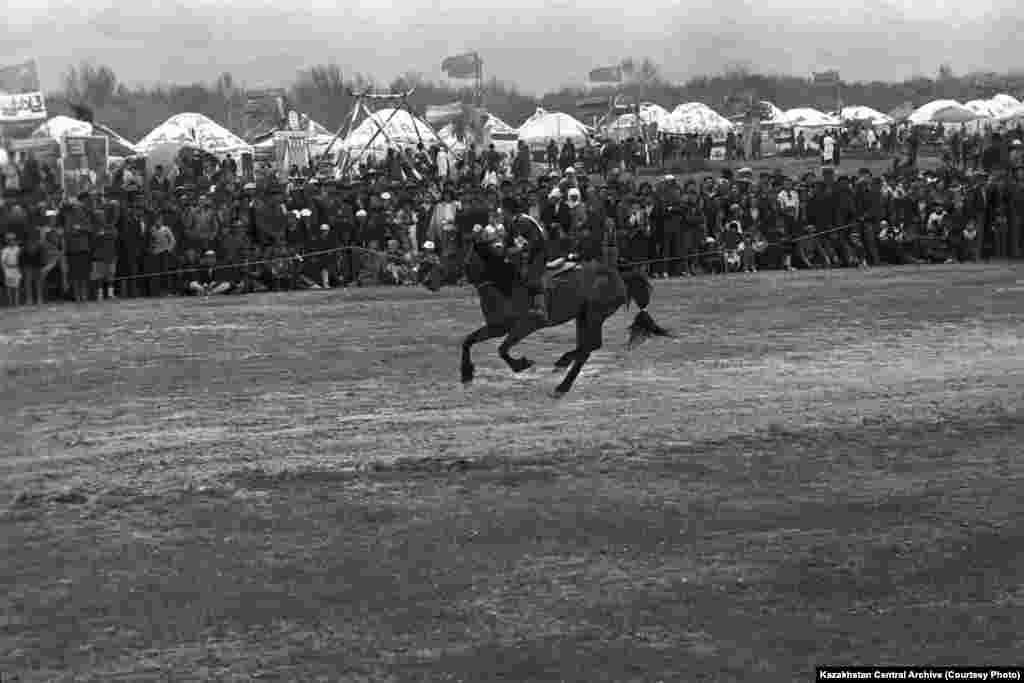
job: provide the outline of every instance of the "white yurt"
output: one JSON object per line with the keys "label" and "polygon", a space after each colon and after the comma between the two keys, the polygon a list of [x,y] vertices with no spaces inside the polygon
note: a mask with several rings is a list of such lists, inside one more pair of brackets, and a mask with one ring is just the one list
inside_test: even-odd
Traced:
{"label": "white yurt", "polygon": [[365,118],[344,140],[339,140],[334,147],[340,153],[351,153],[359,156],[366,148],[366,155],[372,154],[379,159],[383,159],[390,147],[399,150],[415,148],[421,141],[426,148],[440,143],[439,135],[424,121],[414,116],[404,109],[384,108]]}
{"label": "white yurt", "polygon": [[[494,114],[488,113],[483,127],[490,144],[494,144],[497,151],[504,154],[513,155],[516,151],[518,139],[518,131]],[[466,140],[461,140],[456,136],[454,123],[448,123],[437,132],[438,136],[455,154],[461,154],[467,147]]]}
{"label": "white yurt", "polygon": [[559,112],[548,112],[538,107],[536,112],[519,127],[518,132],[519,140],[523,141],[532,149],[544,149],[552,139],[561,146],[566,141],[572,140],[574,146],[578,148],[586,144],[590,134],[590,129],[572,116]]}
{"label": "white yurt", "polygon": [[894,122],[893,118],[888,115],[866,106],[849,106],[844,108],[840,111],[839,118],[845,122],[859,122],[878,127],[892,125]]}
{"label": "white yurt", "polygon": [[[304,125],[299,129],[307,134],[310,153],[315,156],[323,153],[335,138],[335,133],[329,130],[324,126],[314,120],[304,117]],[[279,131],[270,131],[256,137],[252,144],[255,150],[267,150],[275,147],[274,134]],[[340,140],[334,142],[336,148]]]}
{"label": "white yurt", "polygon": [[606,129],[607,135],[613,139],[620,141],[633,137],[640,137],[642,126],[649,126],[654,125],[659,132],[664,131],[670,116],[670,112],[659,105],[652,103],[641,103],[639,109],[639,116],[634,112],[624,113],[611,122]]}
{"label": "white yurt", "polygon": [[168,145],[174,145],[180,148],[188,146],[198,148],[217,157],[223,157],[229,154],[237,156],[243,153],[252,153],[252,147],[241,138],[202,114],[194,113],[183,113],[171,117],[143,138],[136,146],[138,153],[146,155],[158,148],[166,149]]}
{"label": "white yurt", "polygon": [[762,112],[762,117],[761,124],[771,126],[785,126],[790,125],[785,112],[772,103],[767,101],[761,101],[760,105]]}
{"label": "white yurt", "polygon": [[784,112],[784,117],[788,124],[795,129],[818,129],[831,127],[835,127],[841,125],[840,119],[812,108],[793,108]]}
{"label": "white yurt", "polygon": [[686,135],[693,134],[704,135],[711,134],[714,138],[723,137],[734,128],[734,124],[703,103],[695,102],[689,102],[677,106],[669,115],[662,129],[666,132],[672,134]]}
{"label": "white yurt", "polygon": [[931,123],[942,122],[936,120],[936,115],[941,112],[945,115],[951,115],[965,121],[971,120],[979,116],[974,112],[955,100],[939,99],[922,105],[909,115],[908,122],[915,126]]}
{"label": "white yurt", "polygon": [[67,116],[59,115],[51,118],[42,124],[33,131],[32,137],[39,138],[51,138],[59,141],[68,136],[105,136],[109,141],[108,154],[112,157],[127,157],[132,156],[136,153],[135,146],[129,141],[105,125],[81,121]]}
{"label": "white yurt", "polygon": [[990,105],[993,112],[997,118],[1011,112],[1019,110],[1024,105],[1018,99],[1006,94],[997,94],[989,100]]}

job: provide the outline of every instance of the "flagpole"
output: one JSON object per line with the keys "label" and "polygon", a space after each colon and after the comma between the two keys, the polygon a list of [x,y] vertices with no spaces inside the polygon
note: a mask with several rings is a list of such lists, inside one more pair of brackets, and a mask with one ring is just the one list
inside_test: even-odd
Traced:
{"label": "flagpole", "polygon": [[476,93],[477,107],[482,109],[483,103],[482,65],[482,61],[478,52],[473,52],[476,65]]}

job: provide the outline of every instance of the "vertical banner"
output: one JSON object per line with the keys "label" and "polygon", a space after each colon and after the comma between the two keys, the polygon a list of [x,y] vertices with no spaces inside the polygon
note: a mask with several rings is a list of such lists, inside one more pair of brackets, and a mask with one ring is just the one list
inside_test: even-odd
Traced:
{"label": "vertical banner", "polygon": [[301,170],[310,166],[310,160],[308,134],[304,132],[282,131],[274,134],[274,166],[281,179],[286,178],[291,166],[295,165]]}
{"label": "vertical banner", "polygon": [[31,60],[16,65],[0,66],[0,126],[6,126],[10,124],[29,124],[38,123],[46,119],[47,113],[35,61]]}
{"label": "vertical banner", "polygon": [[62,160],[62,176],[65,196],[74,196],[86,192],[101,192],[106,187],[108,179],[107,167],[109,147],[109,140],[103,136],[75,137],[64,137]]}

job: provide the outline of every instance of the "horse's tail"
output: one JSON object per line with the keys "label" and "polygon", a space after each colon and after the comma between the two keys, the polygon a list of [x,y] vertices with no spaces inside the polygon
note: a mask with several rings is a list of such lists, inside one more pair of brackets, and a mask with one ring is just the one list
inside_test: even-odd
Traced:
{"label": "horse's tail", "polygon": [[627,288],[627,308],[630,301],[635,302],[641,310],[636,315],[633,322],[629,327],[629,337],[626,348],[631,348],[654,336],[669,337],[674,336],[669,330],[658,325],[646,310],[650,302],[653,290],[653,286],[647,276],[641,271],[633,270],[624,272],[622,276]]}

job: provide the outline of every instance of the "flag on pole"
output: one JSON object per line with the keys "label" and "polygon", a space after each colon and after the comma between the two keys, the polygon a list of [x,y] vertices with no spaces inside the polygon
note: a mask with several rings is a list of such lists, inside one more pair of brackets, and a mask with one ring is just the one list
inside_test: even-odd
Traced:
{"label": "flag on pole", "polygon": [[622,69],[616,65],[611,67],[604,67],[593,69],[589,72],[588,79],[591,83],[618,83],[622,81]]}
{"label": "flag on pole", "polygon": [[477,77],[480,60],[478,55],[474,52],[472,52],[446,58],[441,65],[441,70],[445,72],[449,78],[466,79]]}

